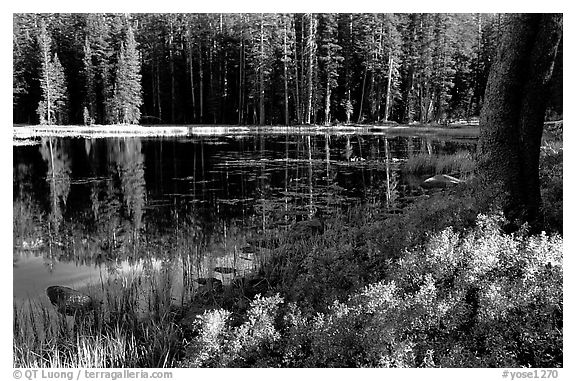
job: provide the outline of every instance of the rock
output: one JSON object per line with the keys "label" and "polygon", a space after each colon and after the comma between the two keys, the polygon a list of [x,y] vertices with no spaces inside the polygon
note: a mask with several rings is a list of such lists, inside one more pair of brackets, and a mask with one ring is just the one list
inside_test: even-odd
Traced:
{"label": "rock", "polygon": [[448,175],[440,174],[441,175],[436,175],[425,180],[420,184],[423,188],[428,189],[432,189],[445,188],[453,186],[462,183],[464,181]]}
{"label": "rock", "polygon": [[46,289],[46,293],[52,304],[57,307],[58,312],[65,315],[72,316],[81,315],[93,311],[96,305],[91,297],[85,294],[71,288],[62,286],[51,286]]}

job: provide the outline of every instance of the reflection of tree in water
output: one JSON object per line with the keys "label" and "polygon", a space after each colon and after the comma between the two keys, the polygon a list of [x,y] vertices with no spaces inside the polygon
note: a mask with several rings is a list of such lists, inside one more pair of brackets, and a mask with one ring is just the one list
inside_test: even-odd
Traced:
{"label": "reflection of tree in water", "polygon": [[[140,139],[136,138],[122,139],[98,140],[91,143],[86,143],[85,147],[90,163],[94,163],[91,170],[93,176],[104,175],[105,181],[94,181],[90,183],[90,197],[92,217],[90,234],[92,242],[97,242],[101,251],[96,258],[97,262],[113,259],[118,260],[130,253],[136,253],[139,240],[139,232],[142,227],[143,211],[145,201],[144,156]],[[99,167],[98,163],[108,163],[104,168]]]}
{"label": "reflection of tree in water", "polygon": [[64,215],[71,184],[70,176],[71,172],[71,159],[68,154],[69,148],[69,142],[62,139],[48,138],[43,138],[40,147],[40,151],[42,158],[46,163],[48,168],[46,176],[46,180],[49,186],[49,206],[48,226],[49,244],[50,252],[52,252],[52,245],[56,236],[60,233],[60,226]]}
{"label": "reflection of tree in water", "polygon": [[[258,136],[216,147],[210,140],[170,145],[171,150],[147,150],[150,199],[148,205],[145,178],[144,148],[140,139],[88,139],[79,142],[71,139],[45,139],[40,149],[42,159],[48,168],[44,189],[36,185],[35,192],[49,201],[46,216],[39,225],[53,233],[55,222],[59,223],[59,241],[65,243],[64,247],[56,246],[57,252],[82,263],[104,263],[112,269],[123,260],[133,263],[144,258],[154,258],[169,262],[178,257],[197,273],[223,264],[209,261],[239,252],[254,235],[277,235],[297,221],[306,220],[313,209],[321,209],[329,224],[338,213],[345,212],[359,203],[373,207],[374,213],[388,212],[404,202],[405,184],[399,169],[399,160],[406,159],[413,152],[450,149],[449,145],[439,148],[437,142],[430,139],[316,135],[287,135],[275,140]],[[32,215],[35,208],[22,204],[18,215]],[[20,171],[16,162],[14,175],[29,178],[24,168]],[[74,179],[71,187],[71,158],[74,159]],[[159,142],[149,146],[155,149],[161,146]]]}
{"label": "reflection of tree in water", "polygon": [[[44,218],[41,207],[37,200],[32,184],[36,174],[32,165],[28,165],[23,163],[18,163],[13,170],[13,243],[15,249],[32,250],[41,248],[44,244],[42,228]],[[17,253],[18,250],[14,250],[14,264],[19,260]]]}
{"label": "reflection of tree in water", "polygon": [[359,203],[371,205],[376,209],[390,209],[396,207],[399,163],[392,161],[392,154],[388,139],[375,137],[368,140],[356,135],[337,137],[326,135],[308,135],[306,136],[292,136],[290,144],[287,137],[283,140],[284,150],[275,150],[276,160],[264,162],[255,162],[250,168],[247,162],[244,170],[255,172],[258,176],[256,191],[259,196],[254,204],[255,213],[249,220],[259,219],[252,226],[259,227],[258,234],[272,234],[276,231],[286,229],[294,222],[308,218],[315,210],[322,209],[324,216],[334,216]]}
{"label": "reflection of tree in water", "polygon": [[120,180],[121,187],[121,191],[127,216],[132,224],[135,239],[137,239],[138,233],[142,224],[143,209],[146,201],[145,198],[146,191],[144,175],[144,155],[142,151],[142,144],[140,138],[130,138],[128,139],[116,140],[114,145],[110,146],[109,154],[111,158],[116,164],[117,174]]}

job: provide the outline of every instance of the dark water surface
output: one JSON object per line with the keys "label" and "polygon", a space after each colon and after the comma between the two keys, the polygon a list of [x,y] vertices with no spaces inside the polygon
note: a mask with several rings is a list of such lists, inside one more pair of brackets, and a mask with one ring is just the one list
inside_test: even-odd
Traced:
{"label": "dark water surface", "polygon": [[47,286],[57,284],[78,288],[99,287],[106,278],[120,274],[145,273],[160,269],[174,274],[174,289],[183,288],[183,267],[196,277],[210,275],[214,266],[231,266],[247,271],[257,265],[258,257],[246,242],[263,234],[280,233],[296,221],[304,219],[315,209],[322,209],[328,221],[353,206],[363,204],[377,209],[402,207],[406,197],[423,191],[417,187],[418,180],[403,176],[399,168],[408,157],[421,153],[447,154],[475,148],[474,140],[441,140],[428,137],[388,137],[381,135],[285,135],[155,138],[43,138],[38,145],[13,147],[13,185],[14,197],[13,246],[14,300],[46,299],[44,291]]}

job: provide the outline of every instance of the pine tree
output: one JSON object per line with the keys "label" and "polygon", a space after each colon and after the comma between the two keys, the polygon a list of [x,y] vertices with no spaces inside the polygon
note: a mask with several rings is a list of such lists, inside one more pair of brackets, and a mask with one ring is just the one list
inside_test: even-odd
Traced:
{"label": "pine tree", "polygon": [[141,115],[140,110],[142,103],[142,98],[140,66],[140,61],[132,28],[128,25],[125,39],[121,44],[115,78],[113,96],[109,101],[108,108],[111,111],[109,117],[112,123],[133,124],[137,124]]}
{"label": "pine tree", "polygon": [[269,96],[267,91],[270,86],[270,82],[273,60],[273,29],[276,25],[276,15],[268,14],[261,14],[257,15],[249,15],[251,23],[249,28],[249,32],[251,37],[246,47],[246,62],[248,71],[247,75],[248,91],[248,105],[252,107],[253,122],[262,125],[266,123],[265,103]]}
{"label": "pine tree", "polygon": [[83,52],[84,50],[84,68],[83,68],[85,80],[85,98],[83,114],[84,124],[91,124],[96,118],[96,101],[95,78],[95,68],[92,61],[92,51],[88,37],[86,37]]}
{"label": "pine tree", "polygon": [[[97,14],[88,14],[86,17],[86,36],[89,41],[84,43],[89,46],[91,59],[93,66],[93,83],[95,99],[95,109],[92,115],[96,123],[103,123],[107,122],[106,115],[106,100],[112,96],[112,58],[114,54],[113,48],[110,43],[110,27],[109,22],[116,20],[109,15]],[[86,103],[89,103],[89,95],[86,93]],[[87,56],[85,51],[84,57]],[[86,62],[84,67],[86,70]]]}
{"label": "pine tree", "polygon": [[447,118],[447,110],[451,95],[450,90],[454,86],[455,44],[454,21],[451,15],[441,14],[434,15],[434,31],[432,61],[433,73],[431,77],[432,90],[432,108],[427,121],[433,121],[438,122]]}
{"label": "pine tree", "polygon": [[340,104],[346,117],[346,124],[350,124],[354,108],[352,94],[354,86],[354,81],[352,80],[354,63],[354,47],[355,15],[351,14],[339,14],[339,41],[342,47],[343,61],[341,77],[343,79],[340,81],[343,86],[344,96]]}
{"label": "pine tree", "polygon": [[69,105],[69,100],[67,88],[67,83],[63,67],[61,64],[57,54],[55,53],[52,64],[52,74],[54,86],[54,90],[53,94],[54,98],[54,110],[57,124],[64,124],[68,123]]}
{"label": "pine tree", "polygon": [[314,91],[316,82],[317,64],[317,54],[316,56],[317,46],[316,38],[317,36],[317,23],[318,25],[317,15],[312,13],[308,14],[305,14],[303,20],[303,27],[305,24],[307,34],[302,36],[304,46],[303,51],[305,66],[302,71],[305,71],[306,85],[306,101],[304,111],[304,123],[309,124],[313,123],[315,113],[313,101],[316,95]]}
{"label": "pine tree", "polygon": [[38,105],[37,112],[40,120],[40,124],[46,124],[51,125],[56,123],[63,124],[67,122],[67,107],[68,103],[66,79],[63,68],[57,55],[51,56],[51,38],[44,22],[42,22],[40,28],[40,33],[38,37],[40,49],[41,63],[40,82],[41,88],[41,99]]}
{"label": "pine tree", "polygon": [[30,122],[31,115],[35,115],[38,101],[35,97],[39,92],[38,74],[40,66],[40,57],[38,54],[38,40],[36,34],[36,15],[30,14],[13,14],[13,103],[14,121],[23,121]]}
{"label": "pine tree", "polygon": [[332,91],[337,86],[338,70],[343,60],[341,53],[342,47],[337,44],[337,14],[325,14],[320,17],[320,26],[321,30],[320,35],[320,55],[319,60],[322,64],[325,90],[324,97],[324,121],[327,126],[331,123],[331,111]]}

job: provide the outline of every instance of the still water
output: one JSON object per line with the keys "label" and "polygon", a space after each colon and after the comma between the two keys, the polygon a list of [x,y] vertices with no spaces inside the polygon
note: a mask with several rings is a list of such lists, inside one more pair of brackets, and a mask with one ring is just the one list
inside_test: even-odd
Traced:
{"label": "still water", "polygon": [[321,209],[328,222],[338,214],[360,203],[377,210],[401,208],[409,197],[422,192],[418,185],[420,180],[402,174],[401,166],[410,156],[420,154],[450,154],[457,151],[475,149],[474,140],[450,140],[413,136],[301,134],[160,138],[43,138],[35,145],[13,147],[13,247],[14,301],[38,300],[45,302],[45,289],[50,285],[65,285],[79,289],[99,287],[106,278],[120,274],[159,270],[173,272],[176,281],[173,287],[181,292],[185,282],[179,274],[185,268],[196,277],[209,276],[214,266],[231,266],[247,272],[258,264],[258,253],[247,243],[265,234],[280,234],[296,221],[304,219],[316,209]]}

